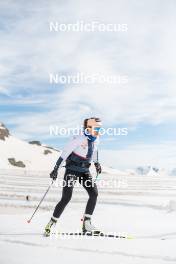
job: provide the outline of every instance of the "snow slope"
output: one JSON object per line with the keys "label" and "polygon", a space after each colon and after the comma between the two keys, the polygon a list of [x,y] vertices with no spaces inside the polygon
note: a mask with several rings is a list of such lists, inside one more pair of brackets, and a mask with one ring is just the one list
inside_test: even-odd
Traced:
{"label": "snow slope", "polygon": [[[8,160],[10,158],[15,158],[16,161],[21,161],[27,166],[24,168],[20,168],[22,170],[51,170],[51,169],[58,158],[60,154],[59,152],[53,149],[50,149],[45,146],[40,146],[32,144],[30,144],[27,142],[19,139],[11,135],[10,135],[6,137],[5,136],[5,140],[0,139],[0,169],[19,169],[18,167],[11,165]],[[44,154],[45,149],[51,151],[51,153],[47,154],[48,155]],[[0,122],[0,130],[5,129],[3,128]]]}

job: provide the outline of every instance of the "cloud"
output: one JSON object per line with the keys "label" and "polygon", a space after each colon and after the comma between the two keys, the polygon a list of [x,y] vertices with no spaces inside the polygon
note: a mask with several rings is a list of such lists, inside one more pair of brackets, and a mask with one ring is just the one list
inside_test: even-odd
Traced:
{"label": "cloud", "polygon": [[[81,123],[83,118],[94,115],[99,115],[107,126],[116,126],[122,123],[132,128],[136,128],[140,124],[155,125],[173,123],[176,117],[176,79],[175,75],[176,67],[176,54],[175,49],[176,41],[173,37],[175,18],[175,1],[166,2],[158,0],[154,1],[149,0],[139,1],[122,0],[96,1],[91,0],[87,2],[78,0],[64,1],[10,1],[0,2],[0,20],[1,24],[0,33],[1,45],[0,62],[0,73],[1,83],[0,94],[4,94],[0,100],[1,106],[10,105],[10,109],[0,113],[0,119],[12,127],[16,135],[21,135],[25,138],[38,137],[48,139],[48,129],[50,125],[69,126],[74,126]],[[65,74],[73,74],[77,72],[84,72],[88,74],[97,73],[107,75],[127,75],[129,82],[123,85],[105,83],[92,85],[84,84],[77,85],[71,84],[51,86],[48,82],[50,72]],[[107,32],[61,32],[57,33],[49,32],[49,21],[56,21],[74,23],[80,20],[85,22],[96,21],[104,23],[123,23],[128,24],[128,32],[111,33]],[[152,155],[144,148],[148,156]],[[26,105],[26,109],[19,108]]]}
{"label": "cloud", "polygon": [[0,94],[5,95],[9,96],[7,95],[9,95],[8,89],[4,87],[0,86]]}
{"label": "cloud", "polygon": [[[136,1],[126,1],[127,5],[122,1],[111,1],[107,3],[106,1],[84,3],[84,9],[81,1],[58,2],[54,1],[41,6],[40,2],[22,5],[23,1],[15,4],[7,0],[7,4],[1,3],[1,9],[4,15],[3,20],[6,24],[5,29],[1,31],[2,45],[1,59],[4,61],[8,58],[7,63],[2,63],[4,80],[4,84],[10,90],[12,90],[12,94],[16,91],[23,91],[30,87],[31,93],[41,93],[45,90],[49,90],[53,87],[44,87],[42,83],[48,84],[48,72],[66,72],[70,73],[78,71],[83,71],[91,73],[101,72],[103,74],[110,75],[122,73],[129,75],[129,84],[125,86],[99,85],[81,85],[77,87],[70,86],[65,88],[63,92],[64,99],[70,93],[75,96],[69,96],[70,103],[74,104],[82,101],[96,111],[104,115],[107,120],[110,118],[109,112],[113,113],[111,121],[118,119],[123,115],[126,122],[139,122],[143,121],[153,122],[154,108],[157,103],[157,97],[153,98],[156,92],[163,95],[167,95],[168,99],[175,94],[175,77],[170,78],[170,75],[175,73],[175,65],[172,58],[175,53],[175,44],[172,38],[172,5],[164,4],[161,6],[158,1],[144,1],[142,5]],[[67,22],[75,22],[79,20],[89,21],[96,20],[106,23],[127,23],[129,29],[127,33],[73,33],[49,33],[48,21],[57,20]],[[162,114],[167,110],[160,106],[158,110]],[[160,115],[159,122],[164,122],[167,117],[164,116],[162,120]],[[160,73],[159,78],[160,82],[158,85],[156,75]],[[97,14],[97,9],[102,11]],[[165,98],[160,98],[161,102]],[[91,101],[94,106],[92,108]],[[169,87],[166,86],[170,83]]]}

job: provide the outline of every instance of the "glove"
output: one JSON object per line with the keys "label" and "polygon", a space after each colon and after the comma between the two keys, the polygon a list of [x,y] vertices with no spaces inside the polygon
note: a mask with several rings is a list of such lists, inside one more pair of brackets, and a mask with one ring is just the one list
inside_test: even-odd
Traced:
{"label": "glove", "polygon": [[59,157],[58,161],[57,161],[55,166],[53,170],[50,174],[50,178],[53,178],[51,179],[56,180],[57,179],[59,166],[60,166],[63,160],[63,158],[61,157]]}
{"label": "glove", "polygon": [[50,178],[53,178],[51,179],[56,180],[58,175],[58,169],[55,168],[50,174]]}
{"label": "glove", "polygon": [[101,174],[102,170],[101,166],[99,162],[95,162],[94,164],[96,169],[96,172],[99,174]]}

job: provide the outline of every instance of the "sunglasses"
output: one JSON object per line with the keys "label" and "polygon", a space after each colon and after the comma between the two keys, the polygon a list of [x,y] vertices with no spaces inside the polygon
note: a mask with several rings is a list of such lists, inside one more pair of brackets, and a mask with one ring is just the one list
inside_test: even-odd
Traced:
{"label": "sunglasses", "polygon": [[99,132],[101,128],[102,127],[96,127],[88,126],[88,128],[94,128],[92,129],[96,132]]}

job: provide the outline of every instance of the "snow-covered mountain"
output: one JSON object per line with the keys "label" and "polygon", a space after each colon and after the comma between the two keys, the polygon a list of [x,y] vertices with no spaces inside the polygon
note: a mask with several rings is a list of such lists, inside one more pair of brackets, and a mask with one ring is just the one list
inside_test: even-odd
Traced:
{"label": "snow-covered mountain", "polygon": [[172,176],[176,176],[176,168],[173,168],[170,172],[171,177]]}
{"label": "snow-covered mountain", "polygon": [[30,142],[30,143],[19,139],[10,134],[9,130],[7,129],[3,123],[0,123],[0,169],[14,169],[37,170],[50,170],[56,161],[59,156],[61,152],[41,144],[37,141]]}
{"label": "snow-covered mountain", "polygon": [[135,169],[135,171],[138,175],[155,176],[159,176],[170,175],[169,171],[167,171],[167,170],[163,168],[159,168],[154,166],[148,165],[150,166],[140,166]]}

